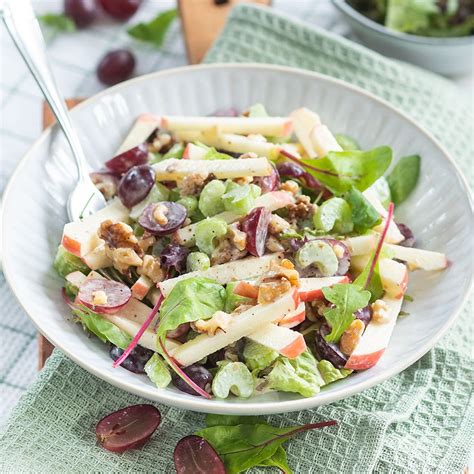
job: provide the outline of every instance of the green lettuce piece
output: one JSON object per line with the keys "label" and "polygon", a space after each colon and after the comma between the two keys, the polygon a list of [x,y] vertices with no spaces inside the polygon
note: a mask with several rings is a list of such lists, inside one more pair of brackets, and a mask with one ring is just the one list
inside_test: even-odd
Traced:
{"label": "green lettuce piece", "polygon": [[109,342],[118,347],[125,350],[131,342],[132,340],[131,336],[127,334],[110,322],[105,319],[100,315],[83,306],[81,306],[74,310],[73,309],[73,314],[79,319],[83,326],[85,328],[95,335],[104,342]]}
{"label": "green lettuce piece", "polygon": [[163,302],[160,309],[160,323],[158,327],[157,334],[159,338],[164,337],[167,331],[172,330],[184,323],[196,321],[200,319],[209,319],[217,311],[223,310],[225,302],[225,290],[223,286],[210,279],[199,277],[188,278],[177,283]]}
{"label": "green lettuce piece", "polygon": [[230,392],[231,393],[238,397],[247,398],[252,395],[254,387],[254,380],[247,366],[241,362],[230,362],[226,361],[219,364],[219,367],[212,381],[212,393],[219,398],[227,398]]}
{"label": "green lettuce piece", "polygon": [[145,208],[148,204],[155,203],[163,201],[167,201],[170,194],[170,190],[161,183],[155,183],[146,197],[139,203],[132,207],[129,214],[131,219],[137,220],[140,216]]}
{"label": "green lettuce piece", "polygon": [[351,208],[347,202],[343,199],[338,197],[333,197],[324,202],[313,216],[313,222],[316,229],[326,232],[333,232],[339,235],[349,233],[353,230],[353,224],[351,212]]}
{"label": "green lettuce piece", "polygon": [[307,165],[307,171],[314,176],[323,184],[331,190],[334,194],[339,195],[349,191],[353,186],[360,191],[364,191],[378,179],[383,175],[390,165],[392,158],[392,151],[390,147],[382,146],[371,150],[365,151],[356,150],[337,152],[329,152],[325,157],[316,159],[307,159],[301,160],[302,164]]}
{"label": "green lettuce piece", "polygon": [[202,190],[199,199],[199,209],[205,217],[209,217],[213,216],[224,211],[225,210],[224,203],[222,198],[226,191],[226,186],[224,182],[219,180],[213,180],[208,183],[205,186]]}
{"label": "green lettuce piece", "polygon": [[255,206],[255,200],[261,195],[261,187],[251,184],[247,184],[234,186],[223,195],[222,198],[224,205],[226,211],[233,212],[239,215],[245,215]]}
{"label": "green lettuce piece", "polygon": [[416,33],[430,26],[431,22],[431,15],[439,13],[439,9],[437,5],[437,0],[389,0],[387,4],[387,8],[385,20],[385,26],[393,30],[410,33]]}
{"label": "green lettuce piece", "polygon": [[345,151],[355,150],[359,150],[361,149],[359,144],[358,144],[356,140],[349,136],[344,134],[336,134],[335,137],[337,142],[341,147]]}
{"label": "green lettuce piece", "polygon": [[64,288],[65,291],[68,297],[72,300],[74,300],[77,295],[79,291],[79,289],[74,285],[67,281],[65,281]]}
{"label": "green lettuce piece", "polygon": [[319,372],[317,366],[317,361],[308,349],[295,359],[289,359],[281,356],[276,362],[273,368],[266,378],[269,383],[270,388],[278,391],[293,392],[298,393],[305,397],[310,397],[316,395],[324,384],[324,381]]}
{"label": "green lettuce piece", "polygon": [[168,386],[171,381],[171,375],[169,371],[168,367],[158,354],[155,353],[146,363],[144,369],[146,373],[152,382],[159,388],[164,388]]}
{"label": "green lettuce piece", "polygon": [[263,345],[248,339],[245,344],[243,352],[243,356],[247,365],[252,371],[257,370],[259,371],[264,369],[271,365],[279,356],[278,352]]}
{"label": "green lettuce piece", "polygon": [[78,257],[65,250],[65,249],[61,244],[58,248],[53,265],[58,274],[64,278],[69,274],[75,271],[79,271],[86,275],[90,271],[89,267]]}
{"label": "green lettuce piece", "polygon": [[318,362],[318,369],[325,383],[328,384],[346,377],[352,373],[352,370],[341,368],[343,369],[338,369],[334,367],[332,363],[326,360],[322,360]]}
{"label": "green lettuce piece", "polygon": [[354,225],[354,230],[360,234],[365,232],[381,222],[380,214],[377,211],[364,196],[360,191],[354,188],[352,188],[345,196],[346,201],[350,205],[352,216],[352,221]]}
{"label": "green lettuce piece", "polygon": [[233,160],[232,156],[229,155],[218,151],[214,148],[208,148],[208,150],[206,154],[203,158],[205,160]]}
{"label": "green lettuce piece", "polygon": [[228,313],[232,313],[239,305],[249,303],[251,300],[248,298],[234,293],[234,290],[238,282],[229,282],[226,286],[226,299],[224,311]]}
{"label": "green lettuce piece", "polygon": [[220,238],[224,237],[227,233],[227,225],[224,221],[217,218],[207,218],[197,223],[195,230],[195,234],[196,244],[200,251],[210,255],[212,254]]}
{"label": "green lettuce piece", "polygon": [[386,178],[382,176],[369,187],[368,190],[375,194],[385,208],[387,209],[389,205],[392,200],[390,188]]}
{"label": "green lettuce piece", "polygon": [[170,150],[163,155],[163,159],[169,159],[173,158],[177,159],[181,159],[183,155],[185,147],[182,143],[177,143],[172,146]]}

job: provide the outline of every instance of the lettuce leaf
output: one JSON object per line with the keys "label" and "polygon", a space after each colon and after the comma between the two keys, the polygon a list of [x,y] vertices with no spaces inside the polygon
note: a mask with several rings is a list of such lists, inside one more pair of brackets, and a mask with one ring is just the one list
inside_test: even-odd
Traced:
{"label": "lettuce leaf", "polygon": [[171,376],[169,370],[167,366],[158,354],[155,353],[146,363],[144,369],[146,373],[152,382],[159,388],[164,388],[168,386],[171,381]]}
{"label": "lettuce leaf", "polygon": [[218,363],[219,367],[212,381],[212,393],[219,398],[227,398],[230,393],[238,397],[247,398],[252,395],[254,387],[254,380],[249,370],[245,364],[241,362],[233,362],[225,361],[221,363]]}
{"label": "lettuce leaf", "polygon": [[195,277],[179,281],[164,300],[160,309],[160,320],[157,332],[159,338],[164,337],[167,331],[172,330],[184,323],[196,321],[200,319],[209,319],[217,311],[224,309],[225,299],[225,290],[223,286],[210,279],[199,277]]}
{"label": "lettuce leaf", "polygon": [[321,375],[324,380],[325,384],[329,384],[333,382],[344,378],[351,374],[353,370],[347,369],[343,369],[345,368],[339,369],[335,368],[332,363],[326,360],[322,360],[318,362],[318,369]]}
{"label": "lettuce leaf", "polygon": [[77,309],[73,310],[73,314],[79,319],[85,329],[96,335],[103,342],[110,342],[114,345],[124,350],[128,347],[132,340],[131,336],[130,336],[113,324],[105,319],[100,315],[90,310],[84,306],[79,306]]}
{"label": "lettuce leaf", "polygon": [[276,362],[273,368],[266,378],[269,383],[270,388],[281,391],[298,393],[306,397],[310,397],[319,393],[320,389],[325,383],[318,370],[316,360],[308,349],[295,359],[289,359],[281,356]]}
{"label": "lettuce leaf", "polygon": [[263,345],[258,343],[251,340],[247,340],[243,352],[243,356],[247,365],[252,371],[257,370],[259,371],[264,369],[273,363],[279,356],[278,352],[275,351]]}
{"label": "lettuce leaf", "polygon": [[75,271],[79,271],[86,275],[88,274],[90,270],[88,266],[78,257],[67,251],[65,249],[61,244],[58,248],[56,256],[54,261],[53,266],[57,273],[64,278],[69,274]]}

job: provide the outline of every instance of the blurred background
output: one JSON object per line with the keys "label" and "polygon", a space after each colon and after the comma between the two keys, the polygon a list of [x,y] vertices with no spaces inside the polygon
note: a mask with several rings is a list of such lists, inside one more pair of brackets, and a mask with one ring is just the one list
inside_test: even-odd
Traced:
{"label": "blurred background", "polygon": [[[95,0],[35,0],[34,4],[47,40],[49,58],[59,87],[64,97],[86,98],[121,80],[155,71],[189,64],[179,16],[174,10],[177,6],[174,0],[130,0],[130,11],[114,10],[114,1],[99,0],[110,12],[95,7]],[[40,134],[43,126],[42,96],[13,45],[2,22],[0,28],[0,196],[17,163]],[[32,324],[16,303],[2,275],[0,275],[0,297],[3,315],[9,315],[0,321],[0,347],[6,347],[6,339],[14,352],[0,358],[0,380],[9,392],[0,407],[0,424],[4,420],[19,397],[34,378],[38,364],[37,356],[38,352],[37,334]],[[364,23],[375,12],[351,13],[337,0],[273,0],[272,6],[275,10],[355,41],[360,41],[353,31],[372,31],[371,38],[362,37],[374,47],[383,47],[386,42],[393,48],[393,42],[383,30],[383,18],[379,26],[369,26]],[[463,47],[469,43],[469,48],[462,58],[466,65],[464,73],[451,78],[465,98],[473,104],[472,39],[471,35],[461,41]],[[205,25],[207,20],[200,15],[199,8],[194,8],[188,24],[193,24],[193,14],[199,24]],[[445,36],[456,25],[450,23],[441,25]],[[414,11],[409,13],[409,19],[418,20],[417,28],[424,25]],[[443,42],[436,45],[429,44],[429,52],[444,47]],[[374,2],[351,2],[360,4],[361,10]],[[225,4],[225,0],[206,0],[216,6],[220,3]],[[432,4],[447,5],[453,3],[433,0]],[[410,22],[401,24],[400,28],[413,28]],[[65,2],[69,16],[65,16]],[[108,53],[123,49],[129,50],[120,52]],[[404,42],[413,43],[408,37]],[[427,53],[418,52],[423,58]]]}

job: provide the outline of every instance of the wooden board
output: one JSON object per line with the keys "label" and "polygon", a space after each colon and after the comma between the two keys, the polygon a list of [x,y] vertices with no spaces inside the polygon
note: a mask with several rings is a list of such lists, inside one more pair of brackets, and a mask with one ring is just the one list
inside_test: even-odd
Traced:
{"label": "wooden board", "polygon": [[272,0],[229,0],[220,4],[214,0],[178,0],[181,21],[187,52],[189,64],[196,64],[201,62],[205,54],[219,34],[224,26],[227,17],[232,7],[239,3],[255,3],[263,5],[270,5]]}
{"label": "wooden board", "polygon": [[[38,334],[38,349],[39,350],[38,357],[38,366],[39,370],[43,368],[46,360],[51,354],[54,348],[54,347],[42,334]],[[43,127],[44,129],[51,125],[55,122],[55,118],[53,114],[48,105],[44,102],[43,109]],[[73,107],[84,99],[69,99],[65,101],[69,109]]]}

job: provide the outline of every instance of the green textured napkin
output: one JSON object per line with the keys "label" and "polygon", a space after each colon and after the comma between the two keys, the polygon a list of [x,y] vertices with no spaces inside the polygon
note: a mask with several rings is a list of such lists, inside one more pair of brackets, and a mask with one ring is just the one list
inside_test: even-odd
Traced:
{"label": "green textured napkin", "polygon": [[[470,318],[472,306],[471,300],[457,322],[439,346],[401,374],[380,385],[345,400],[309,411],[269,417],[271,423],[280,425],[311,422],[332,418],[338,420],[339,426],[304,434],[288,443],[289,463],[296,473],[322,472],[353,473],[384,472],[461,472],[467,463],[474,433],[474,415],[472,403],[473,363],[471,355],[472,325]],[[98,380],[55,351],[36,381],[19,403],[0,438],[0,472],[146,472],[163,473],[173,472],[172,453],[177,440],[203,426],[203,415],[161,406],[163,421],[152,440],[144,449],[118,455],[106,452],[95,444],[94,425],[102,416],[127,405],[145,401]],[[249,6],[241,6],[234,9],[223,34],[207,57],[208,62],[250,61],[283,64],[301,67],[335,76],[363,87],[402,108],[435,134],[450,150],[466,173],[471,173],[472,131],[467,128],[473,122],[467,101],[463,101],[449,82],[410,66],[392,61],[326,32],[313,29],[268,10]]]}

